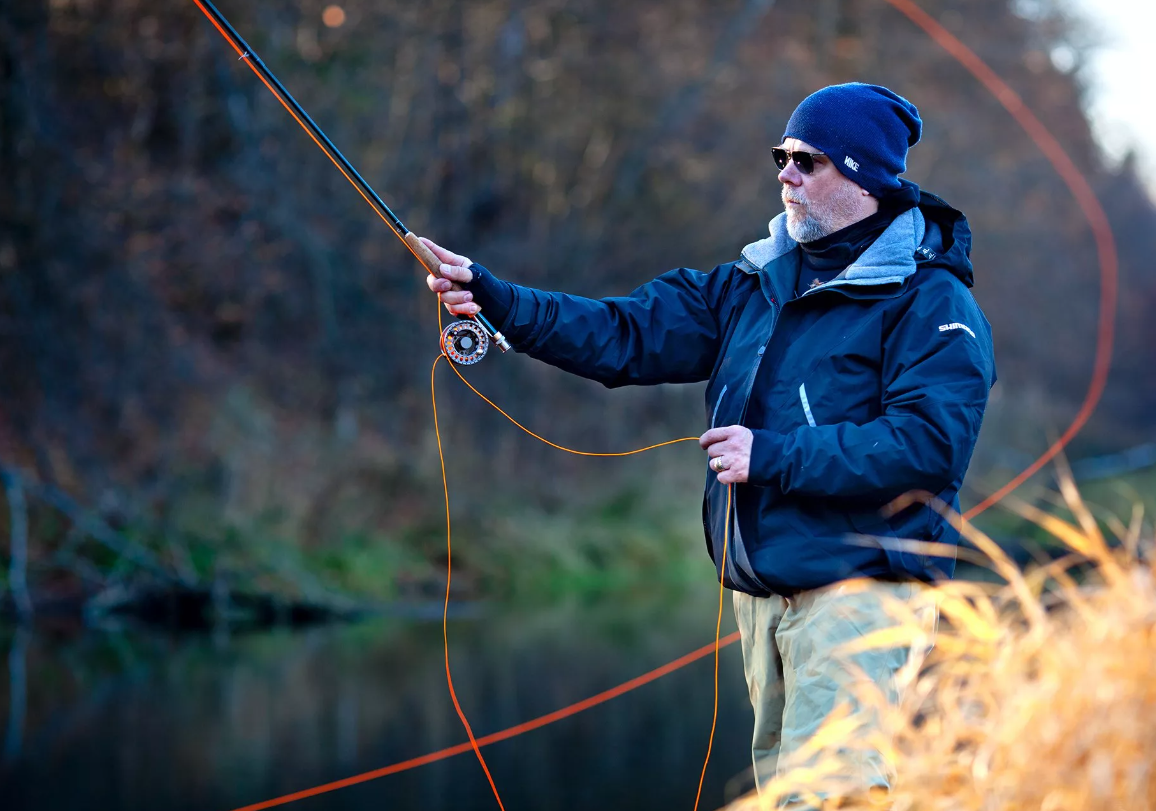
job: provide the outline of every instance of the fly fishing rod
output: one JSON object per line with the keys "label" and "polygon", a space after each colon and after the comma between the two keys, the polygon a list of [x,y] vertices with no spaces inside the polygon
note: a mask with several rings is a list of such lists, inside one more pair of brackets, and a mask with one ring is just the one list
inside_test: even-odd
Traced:
{"label": "fly fishing rod", "polygon": [[[440,262],[433,252],[410,231],[355,169],[261,60],[210,0],[193,0],[197,6],[273,94],[365,200],[430,273],[440,277]],[[491,339],[503,353],[512,348],[507,340],[481,313],[448,325],[441,335],[442,346],[447,356],[456,363],[467,366],[476,363],[487,353]]]}

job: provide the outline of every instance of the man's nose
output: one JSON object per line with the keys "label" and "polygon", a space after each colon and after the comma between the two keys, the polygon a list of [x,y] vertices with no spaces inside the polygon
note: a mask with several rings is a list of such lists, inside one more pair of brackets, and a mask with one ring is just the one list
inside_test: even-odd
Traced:
{"label": "man's nose", "polygon": [[778,179],[780,183],[796,186],[800,185],[802,181],[802,175],[799,171],[793,160],[787,161],[787,166],[779,172]]}

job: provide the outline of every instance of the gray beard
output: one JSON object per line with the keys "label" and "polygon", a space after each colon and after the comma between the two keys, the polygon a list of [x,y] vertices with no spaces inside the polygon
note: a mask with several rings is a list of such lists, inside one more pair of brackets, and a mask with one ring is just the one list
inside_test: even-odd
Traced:
{"label": "gray beard", "polygon": [[834,231],[828,231],[825,225],[809,214],[805,214],[801,220],[797,221],[788,215],[787,222],[787,232],[792,239],[799,243],[808,243],[818,240]]}
{"label": "gray beard", "polygon": [[853,186],[848,186],[830,198],[826,208],[815,211],[811,203],[805,203],[802,218],[794,218],[788,210],[787,216],[787,232],[792,239],[799,243],[807,243],[815,241],[834,233],[859,219],[857,205],[858,189]]}

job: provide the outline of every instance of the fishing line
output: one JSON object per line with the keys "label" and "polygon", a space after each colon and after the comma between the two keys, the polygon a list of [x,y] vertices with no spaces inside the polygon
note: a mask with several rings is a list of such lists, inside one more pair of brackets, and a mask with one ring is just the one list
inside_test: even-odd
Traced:
{"label": "fishing line", "polygon": [[[439,278],[441,261],[402,222],[338,149],[210,0],[192,0],[239,55],[239,61],[245,62],[248,66],[349,182],[428,272]],[[485,317],[479,313],[467,317],[476,330],[495,343],[504,354],[511,348],[503,335],[495,329]],[[473,354],[479,360],[485,349],[478,352],[475,346]],[[444,343],[448,336],[443,336]]]}
{"label": "fishing line", "polygon": [[[622,457],[685,441],[697,441],[697,437],[685,437],[626,452],[596,453],[573,450],[549,441],[526,428],[474,388],[457,370],[454,364],[471,365],[485,356],[490,338],[505,352],[510,349],[508,342],[481,314],[475,314],[466,321],[460,321],[441,331],[441,353],[431,368],[431,396],[444,491],[447,526],[447,576],[445,604],[443,614],[443,637],[447,683],[454,708],[464,728],[501,811],[505,808],[490,771],[459,701],[453,684],[449,658],[448,635],[448,610],[452,572],[452,539],[448,484],[437,416],[435,376],[437,363],[443,356],[451,361],[451,367],[469,388],[523,431],[554,448],[580,456]],[[440,276],[440,261],[399,219],[354,168],[214,5],[210,0],[193,0],[197,6],[261,81],[407,248],[432,275]],[[720,576],[720,607],[715,640],[715,708],[707,754],[708,763],[717,719],[718,686],[717,681],[722,613],[723,580]],[[730,488],[728,488],[727,523],[730,519]],[[438,321],[441,329],[441,310],[439,306]],[[726,554],[726,544],[724,539],[724,566]],[[703,785],[700,778],[699,797]],[[695,811],[700,800],[696,796]]]}
{"label": "fishing line", "polygon": [[[719,695],[719,661],[721,626],[723,611],[725,589],[723,583],[724,578],[720,576],[719,608],[714,647],[714,688],[712,721],[706,756],[704,762],[694,806],[694,811],[698,811],[703,786],[710,759],[717,724]],[[730,484],[727,488],[726,520],[724,524],[724,543],[722,553],[721,571],[725,572],[729,545],[729,530],[731,513],[732,497],[734,485]]]}
{"label": "fishing line", "polygon": [[[1030,111],[1019,96],[981,58],[911,0],[885,0],[912,21],[966,69],[997,99],[1034,141],[1069,188],[1092,229],[1097,245],[1101,284],[1101,293],[1093,374],[1084,400],[1074,420],[1059,439],[1026,469],[963,516],[968,521],[991,507],[1026,481],[1066,447],[1085,426],[1103,394],[1110,366],[1118,291],[1118,255],[1108,219],[1089,183],[1046,126]],[[466,723],[471,741],[368,772],[245,807],[237,811],[258,811],[421,766],[473,749],[480,756],[480,747],[515,737],[563,719],[621,695],[694,662],[714,651],[716,660],[716,720],[718,649],[739,640],[737,631],[719,640],[720,621],[715,644],[703,647],[632,680],[546,715],[476,739]],[[192,0],[245,62],[404,244],[432,274],[440,276],[438,259],[402,224],[306,114],[208,0]],[[451,368],[477,394],[521,429],[549,445],[581,455],[625,456],[691,438],[663,443],[631,452],[595,454],[562,448],[529,431],[473,388],[451,363]],[[505,352],[509,345],[480,314],[475,319]],[[447,542],[449,546],[448,483],[446,487]],[[728,514],[731,495],[728,487]]]}
{"label": "fishing line", "polygon": [[446,586],[442,625],[446,679],[453,705],[458,716],[467,733],[468,739],[485,774],[499,807],[504,811],[506,810],[484,757],[481,752],[469,723],[460,705],[453,683],[450,666],[448,636],[448,611],[450,599],[452,572],[452,532],[448,482],[439,425],[436,395],[435,375],[438,362],[447,355],[441,354],[436,357],[431,367],[431,398],[434,423],[445,501],[447,554],[446,569]]}
{"label": "fishing line", "polygon": [[[471,391],[526,434],[553,448],[575,455],[589,457],[620,457],[634,455],[658,448],[684,442],[698,442],[698,437],[684,437],[625,452],[589,452],[568,448],[546,439],[523,425],[479,391],[462,375],[443,345],[443,352],[435,359],[431,368],[431,400],[445,499],[447,548],[447,573],[446,594],[443,613],[443,635],[447,681],[455,710],[467,732],[471,746],[483,768],[500,808],[505,809],[490,772],[455,693],[450,670],[447,626],[452,566],[451,520],[448,483],[438,417],[435,374],[438,363],[444,358],[451,361],[449,365],[456,375]],[[724,578],[719,576],[719,605],[714,644],[714,700],[712,720],[707,749],[693,811],[698,811],[704,781],[711,754],[718,716],[720,643],[725,591]],[[721,569],[725,573],[728,551],[733,485],[728,485]],[[442,332],[442,311],[439,305],[438,312],[439,332]]]}
{"label": "fishing line", "polygon": [[889,4],[907,17],[954,58],[988,90],[1025,131],[1051,164],[1071,192],[1092,230],[1097,249],[1100,272],[1100,301],[1093,372],[1085,398],[1072,422],[1058,440],[1030,465],[1006,484],[963,515],[964,520],[971,520],[999,502],[1025,482],[1064,449],[1084,427],[1097,406],[1105,389],[1111,362],[1118,294],[1118,256],[1113,233],[1107,216],[1088,181],[1048,128],[1026,105],[1020,96],[978,55],[920,7],[910,0],[886,0]]}
{"label": "fishing line", "polygon": [[[686,667],[710,655],[716,646],[711,642],[636,677],[561,708],[501,730],[477,738],[476,743],[481,748],[509,740],[569,718],[629,693]],[[472,751],[472,745],[467,741],[369,771],[238,808],[233,811],[261,811],[404,772],[454,757]],[[722,638],[718,644],[718,648],[725,648],[739,641],[739,632],[735,631]]]}

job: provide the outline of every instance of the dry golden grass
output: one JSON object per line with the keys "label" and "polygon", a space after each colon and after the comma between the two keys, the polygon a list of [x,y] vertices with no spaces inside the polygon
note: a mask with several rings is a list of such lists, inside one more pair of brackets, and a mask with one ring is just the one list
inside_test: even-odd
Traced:
{"label": "dry golden grass", "polygon": [[[1022,573],[988,537],[960,521],[964,536],[982,553],[1007,585],[950,582],[925,590],[922,599],[938,607],[942,624],[923,672],[902,674],[903,697],[897,707],[887,707],[872,685],[855,696],[864,712],[854,713],[845,705],[829,717],[806,749],[788,760],[794,766],[764,788],[762,796],[740,799],[731,809],[771,809],[792,795],[816,807],[905,811],[1134,811],[1156,809],[1156,556],[1138,507],[1127,526],[1110,518],[1105,525],[1115,538],[1107,540],[1067,474],[1061,471],[1061,493],[1073,520],[1016,501],[1007,506],[1045,529],[1071,551],[1065,559]],[[889,796],[867,796],[848,785],[846,763],[870,748],[885,754],[897,773]],[[929,642],[912,606],[894,606],[899,625],[856,642],[845,651]],[[872,715],[883,718],[882,726],[861,720]],[[1079,583],[1071,573],[1079,566]]]}

